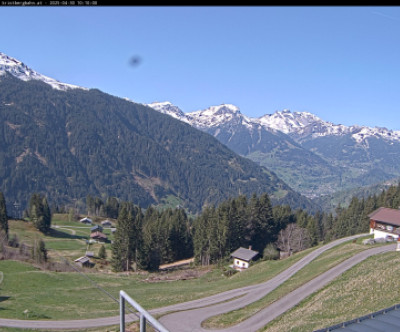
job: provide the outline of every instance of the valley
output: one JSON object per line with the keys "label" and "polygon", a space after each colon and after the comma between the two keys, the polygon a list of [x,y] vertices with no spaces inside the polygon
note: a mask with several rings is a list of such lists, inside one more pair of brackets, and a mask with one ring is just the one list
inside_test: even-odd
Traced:
{"label": "valley", "polygon": [[[382,206],[398,208],[400,199],[400,186],[395,186],[400,174],[400,133],[383,128],[338,125],[327,122],[308,112],[279,111],[256,118],[247,117],[233,104],[225,104],[187,113],[170,103],[141,104],[93,89],[62,83],[36,72],[20,61],[0,53],[0,186],[0,229],[2,233],[0,269],[4,277],[1,285],[0,310],[5,326],[52,328],[55,320],[61,329],[93,329],[103,331],[118,323],[118,291],[123,289],[175,331],[218,329],[234,330],[241,324],[266,331],[310,303],[311,299],[330,287],[363,264],[378,263],[379,258],[398,260],[393,254],[393,246],[365,246],[358,237],[368,237],[369,213]],[[238,248],[253,248],[260,258],[246,270],[239,273],[230,268],[231,253]],[[337,308],[318,321],[306,321],[314,315],[312,307],[304,316],[305,326],[299,325],[299,331],[329,325],[346,316]],[[350,317],[395,301],[393,297],[379,297],[373,306],[352,308]],[[281,311],[272,308],[302,288],[306,290],[296,298],[297,307],[283,306]],[[170,269],[163,267],[186,259],[188,264]],[[265,312],[276,321],[256,320]],[[357,297],[365,281],[356,278]],[[87,225],[80,221],[86,217],[93,218],[94,224]],[[110,224],[98,231],[101,224],[107,217]],[[368,298],[370,290],[365,287],[362,298]],[[326,295],[321,301],[331,301],[332,295]],[[319,283],[321,277],[331,283]]]}
{"label": "valley", "polygon": [[238,154],[246,157],[271,170],[286,183],[301,194],[313,199],[317,199],[353,189],[374,186],[388,181],[392,183],[399,178],[400,133],[386,128],[372,128],[358,125],[348,126],[327,122],[308,112],[292,112],[288,110],[279,111],[256,118],[246,117],[235,105],[223,104],[198,111],[184,113],[179,107],[168,102],[160,102],[147,105],[162,113],[167,114],[198,129],[209,133]]}

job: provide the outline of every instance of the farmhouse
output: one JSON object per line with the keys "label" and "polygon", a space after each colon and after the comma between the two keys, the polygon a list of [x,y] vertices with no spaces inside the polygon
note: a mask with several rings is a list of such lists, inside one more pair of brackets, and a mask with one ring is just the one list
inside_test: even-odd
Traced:
{"label": "farmhouse", "polygon": [[91,239],[97,240],[98,241],[103,242],[107,241],[107,237],[104,233],[97,231],[96,232],[92,232],[90,235]]}
{"label": "farmhouse", "polygon": [[400,210],[381,207],[367,216],[370,218],[370,233],[374,235],[374,239],[381,238],[387,238],[398,239],[400,234]]}
{"label": "farmhouse", "polygon": [[247,269],[250,265],[250,263],[258,254],[258,252],[256,251],[251,250],[251,248],[248,249],[241,247],[235,251],[230,255],[233,259],[233,268],[239,270]]}

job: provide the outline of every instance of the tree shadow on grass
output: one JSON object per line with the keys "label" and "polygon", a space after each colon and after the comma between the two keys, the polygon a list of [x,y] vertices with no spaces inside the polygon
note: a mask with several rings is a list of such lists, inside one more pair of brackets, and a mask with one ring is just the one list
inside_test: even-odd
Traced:
{"label": "tree shadow on grass", "polygon": [[87,236],[78,235],[70,234],[66,232],[51,228],[47,234],[47,235],[55,238],[70,239],[80,239],[84,240],[87,239]]}
{"label": "tree shadow on grass", "polygon": [[[0,296],[0,302],[3,302],[11,298],[9,297],[11,296]],[[1,307],[0,309],[2,309]]]}

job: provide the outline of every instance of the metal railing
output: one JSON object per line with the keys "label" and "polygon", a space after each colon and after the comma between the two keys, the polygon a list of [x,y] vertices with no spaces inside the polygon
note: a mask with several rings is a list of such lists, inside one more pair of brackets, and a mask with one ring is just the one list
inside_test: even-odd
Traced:
{"label": "metal railing", "polygon": [[122,289],[120,292],[120,332],[125,332],[125,301],[126,301],[137,310],[139,314],[140,326],[140,332],[146,332],[146,323],[148,322],[155,329],[160,332],[169,332],[165,327],[135,301],[125,292]]}

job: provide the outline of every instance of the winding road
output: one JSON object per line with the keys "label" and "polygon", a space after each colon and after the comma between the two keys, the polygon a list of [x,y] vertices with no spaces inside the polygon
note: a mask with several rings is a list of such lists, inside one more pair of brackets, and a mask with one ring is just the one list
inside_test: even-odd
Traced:
{"label": "winding road", "polygon": [[[337,240],[318,248],[276,276],[266,282],[224,292],[205,298],[155,309],[149,312],[154,315],[165,315],[159,320],[170,332],[211,332],[211,330],[202,328],[201,323],[210,317],[242,308],[264,297],[325,251],[341,243],[366,235],[365,233]],[[240,331],[256,331],[297,304],[302,300],[327,284],[345,271],[372,255],[395,250],[395,244],[372,248],[362,251],[315,278],[288,294],[239,324],[224,330],[215,330],[220,332],[225,331],[233,332]],[[0,326],[43,329],[76,329],[93,328],[119,324],[119,316],[80,320],[52,321],[20,320],[10,319],[0,319]],[[126,323],[136,319],[130,315],[126,317]]]}

